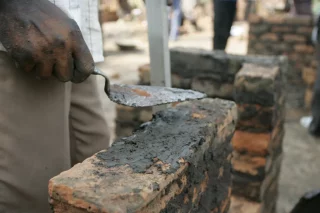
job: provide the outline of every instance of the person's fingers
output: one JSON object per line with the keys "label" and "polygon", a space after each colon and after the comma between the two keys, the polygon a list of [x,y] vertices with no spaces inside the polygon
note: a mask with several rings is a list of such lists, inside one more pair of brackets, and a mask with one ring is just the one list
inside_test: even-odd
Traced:
{"label": "person's fingers", "polygon": [[19,49],[13,52],[9,50],[9,54],[12,58],[17,64],[19,69],[20,69],[26,72],[32,72],[34,69],[36,65],[36,63],[31,51],[31,50],[30,50],[26,48],[22,49]]}
{"label": "person's fingers", "polygon": [[73,77],[74,67],[74,63],[71,54],[69,54],[67,55],[62,57],[60,56],[53,68],[53,75],[57,77],[59,81],[65,82],[70,81],[71,81]]}
{"label": "person's fingers", "polygon": [[43,80],[48,79],[52,76],[53,69],[54,63],[53,61],[48,61],[50,60],[42,62],[36,64],[34,71],[37,79]]}
{"label": "person's fingers", "polygon": [[80,32],[80,31],[74,35],[74,39],[72,47],[72,53],[74,61],[74,70],[73,77],[71,81],[75,83],[79,83],[85,80],[94,70],[94,62],[91,54],[89,49],[86,44]]}
{"label": "person's fingers", "polygon": [[20,60],[15,60],[16,64],[17,65],[18,69],[22,70],[26,72],[32,72],[35,68],[36,67],[36,63],[32,61],[21,60],[19,59]]}

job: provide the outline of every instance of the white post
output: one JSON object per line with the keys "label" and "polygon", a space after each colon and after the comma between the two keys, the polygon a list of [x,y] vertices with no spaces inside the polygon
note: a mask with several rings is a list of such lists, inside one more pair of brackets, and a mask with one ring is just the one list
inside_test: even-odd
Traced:
{"label": "white post", "polygon": [[[150,64],[151,86],[162,86],[171,87],[171,77],[170,58],[170,54],[168,44],[168,21],[167,0],[146,0],[147,15],[148,31],[149,44],[150,60]],[[165,109],[166,105],[153,108],[153,112]]]}

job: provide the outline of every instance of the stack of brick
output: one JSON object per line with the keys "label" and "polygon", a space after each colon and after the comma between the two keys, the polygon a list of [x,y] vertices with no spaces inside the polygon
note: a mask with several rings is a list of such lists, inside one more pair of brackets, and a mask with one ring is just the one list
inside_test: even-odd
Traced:
{"label": "stack of brick", "polygon": [[204,212],[225,213],[229,211],[231,195],[231,159],[232,155],[231,140],[234,132],[237,115],[237,110],[234,102],[216,99],[204,99],[204,100],[180,104],[176,107],[157,113],[149,124],[142,127],[129,137],[116,141],[111,148],[100,152],[69,170],[51,179],[49,183],[50,202],[55,213],[125,213],[129,212],[150,213],[170,212],[193,213]]}
{"label": "stack of brick", "polygon": [[311,38],[313,27],[313,22],[311,17],[307,16],[274,15],[263,18],[256,15],[251,15],[249,19],[250,24],[248,50],[248,54],[273,55],[286,55],[289,60],[289,67],[287,75],[288,85],[287,84],[288,99],[287,103],[290,108],[296,108],[309,107],[311,100],[310,98],[311,94],[309,89],[313,82],[309,79],[314,79],[316,66],[314,54],[315,53],[315,49],[312,43]]}
{"label": "stack of brick", "polygon": [[233,178],[233,194],[243,197],[255,202],[260,203],[261,213],[274,213],[276,208],[278,182],[282,158],[282,143],[284,135],[284,122],[285,116],[284,107],[284,93],[282,88],[279,67],[268,68],[251,64],[244,64],[241,70],[237,75],[235,81],[234,98],[238,107],[239,118],[236,131],[232,141],[234,150],[232,163],[234,171]]}

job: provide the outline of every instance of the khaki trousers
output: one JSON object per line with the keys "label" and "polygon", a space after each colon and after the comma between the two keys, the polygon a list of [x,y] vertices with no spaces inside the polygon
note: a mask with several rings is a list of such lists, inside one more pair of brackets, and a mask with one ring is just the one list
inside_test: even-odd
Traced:
{"label": "khaki trousers", "polygon": [[46,213],[51,212],[48,202],[48,180],[63,171],[69,169],[71,165],[82,161],[93,154],[108,147],[109,143],[108,127],[104,117],[95,77],[91,77],[81,84],[61,83],[54,79],[43,81],[37,80],[29,74],[17,69],[11,59],[4,53],[0,51],[0,213]]}

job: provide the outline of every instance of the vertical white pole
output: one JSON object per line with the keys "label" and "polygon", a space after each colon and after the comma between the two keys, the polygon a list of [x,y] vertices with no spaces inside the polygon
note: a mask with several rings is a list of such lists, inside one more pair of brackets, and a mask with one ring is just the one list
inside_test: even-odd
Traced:
{"label": "vertical white pole", "polygon": [[[162,86],[171,87],[171,77],[170,58],[170,54],[168,44],[168,19],[167,4],[167,0],[146,0],[148,30],[149,46],[150,58],[151,86]],[[153,108],[153,112],[165,109],[166,105],[162,106],[158,106]]]}

